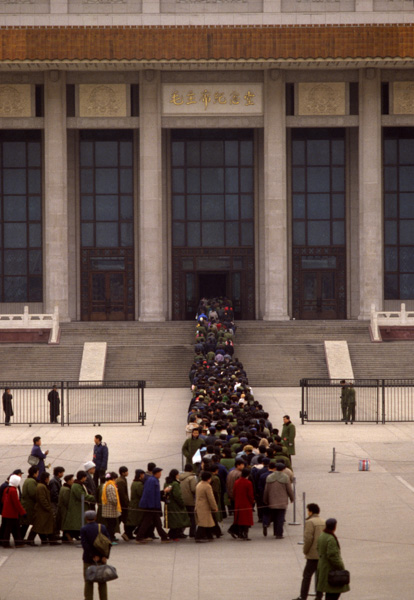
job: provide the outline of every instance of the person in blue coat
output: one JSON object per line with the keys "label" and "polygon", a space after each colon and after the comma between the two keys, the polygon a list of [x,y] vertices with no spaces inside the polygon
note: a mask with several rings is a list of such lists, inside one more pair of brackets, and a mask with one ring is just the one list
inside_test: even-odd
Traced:
{"label": "person in blue coat", "polygon": [[39,472],[37,478],[39,482],[41,474],[45,471],[45,467],[44,460],[47,456],[49,452],[47,449],[45,453],[43,453],[40,447],[41,445],[41,436],[37,436],[33,438],[33,447],[31,451],[31,455],[36,457],[40,460],[37,465]]}
{"label": "person in blue coat", "polygon": [[[86,570],[91,566],[95,564],[105,564],[109,556],[110,546],[108,550],[108,556],[104,556],[103,553],[94,546],[94,542],[99,532],[99,526],[96,522],[97,515],[95,511],[87,511],[85,514],[86,525],[81,528],[80,533],[81,541],[83,550],[84,578],[85,582],[84,591],[84,596],[85,600],[93,600],[93,582],[90,582],[85,579]],[[98,583],[99,598],[102,600],[107,600],[107,583]],[[109,539],[110,537],[107,529],[104,525],[100,525],[101,533]]]}
{"label": "person in blue coat", "polygon": [[95,445],[93,451],[93,456],[92,460],[95,465],[94,481],[96,486],[100,485],[99,484],[99,478],[104,475],[107,470],[108,466],[108,460],[109,452],[108,447],[106,443],[102,442],[102,437],[99,433],[94,437]]}
{"label": "person in blue coat", "polygon": [[[144,510],[144,514],[143,519],[137,533],[136,538],[137,543],[145,543],[153,539],[148,535],[155,526],[162,542],[166,543],[171,541],[162,526],[161,521],[162,510],[161,507],[161,493],[159,480],[161,476],[162,470],[160,467],[155,467],[150,477],[145,481],[142,496],[140,502],[139,507]],[[170,491],[167,487],[164,492]]]}

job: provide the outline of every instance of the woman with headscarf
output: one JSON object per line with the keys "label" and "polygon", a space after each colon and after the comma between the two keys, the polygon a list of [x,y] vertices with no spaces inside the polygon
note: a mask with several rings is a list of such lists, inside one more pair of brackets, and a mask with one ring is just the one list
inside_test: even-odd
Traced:
{"label": "woman with headscarf", "polygon": [[54,534],[54,516],[49,487],[50,475],[48,472],[44,471],[40,476],[36,490],[36,502],[34,512],[34,517],[33,530],[41,539],[43,544],[51,543],[49,544],[57,544]]}
{"label": "woman with headscarf", "polygon": [[172,469],[166,479],[164,487],[164,499],[165,503],[164,514],[164,524],[166,528],[169,528],[169,538],[177,542],[181,538],[187,538],[183,530],[190,525],[190,520],[182,497],[179,478],[179,471],[176,469]]}
{"label": "woman with headscarf", "polygon": [[[37,466],[31,466],[28,470],[28,475],[23,485],[21,502],[27,514],[21,519],[21,527],[22,537],[24,538],[27,531],[34,521],[34,510],[36,502],[36,497],[37,479],[39,470]],[[31,531],[29,534],[27,542],[29,544],[34,545],[34,541],[35,533]]]}
{"label": "woman with headscarf", "polygon": [[59,492],[57,513],[56,520],[56,524],[57,530],[63,530],[63,540],[72,543],[74,542],[71,531],[63,529],[63,524],[66,518],[69,506],[70,494],[72,485],[74,481],[74,474],[69,474],[64,477],[64,482]]}
{"label": "woman with headscarf", "polygon": [[80,530],[83,525],[82,518],[82,496],[84,496],[84,502],[95,502],[94,496],[88,494],[85,484],[87,474],[83,469],[77,472],[76,478],[71,487],[68,506],[66,515],[62,524],[62,530],[71,532],[71,536],[77,539],[80,539]]}
{"label": "woman with headscarf", "polygon": [[102,516],[105,520],[108,531],[113,545],[117,545],[115,534],[119,517],[122,513],[118,490],[115,481],[118,476],[115,472],[106,473],[106,482],[103,487],[102,494]]}
{"label": "woman with headscarf", "polygon": [[2,497],[2,515],[3,537],[2,544],[6,548],[10,547],[10,535],[13,535],[15,547],[18,548],[24,546],[20,528],[19,518],[25,514],[25,510],[20,501],[17,489],[19,487],[21,480],[18,475],[12,474],[9,479],[9,485],[4,489]]}

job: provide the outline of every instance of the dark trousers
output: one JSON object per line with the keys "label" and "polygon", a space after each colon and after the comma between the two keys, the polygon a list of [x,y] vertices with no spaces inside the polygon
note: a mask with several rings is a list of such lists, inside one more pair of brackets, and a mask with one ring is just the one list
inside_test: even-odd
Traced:
{"label": "dark trousers", "polygon": [[327,592],[325,596],[325,599],[328,600],[338,600],[341,594],[339,593],[329,593]]}
{"label": "dark trousers", "polygon": [[190,521],[190,527],[189,536],[194,538],[196,529],[195,510],[195,506],[187,506],[186,504],[186,508]]}
{"label": "dark trousers", "polygon": [[[306,600],[308,596],[312,577],[314,573],[316,573],[318,563],[318,559],[307,559],[305,567],[303,572],[303,576],[301,588],[300,595],[301,600]],[[323,594],[322,592],[317,592],[316,596],[317,600],[322,600]]]}
{"label": "dark trousers", "polygon": [[346,420],[349,421],[355,421],[355,414],[356,404],[354,403],[350,403],[347,408],[347,415]]}
{"label": "dark trousers", "polygon": [[[84,582],[85,580],[84,589],[84,596],[85,600],[93,600],[93,589],[94,583],[92,582],[86,581],[85,577],[87,568],[94,565],[94,563],[84,563]],[[106,582],[102,583],[98,583],[99,599],[102,600],[107,600],[108,596],[107,595],[107,583]]]}
{"label": "dark trousers", "polygon": [[162,526],[160,515],[156,510],[149,510],[144,513],[143,519],[137,533],[137,540],[139,540],[148,537],[154,527],[155,527],[161,539],[164,540],[168,539],[167,533],[165,531]]}
{"label": "dark trousers", "polygon": [[283,536],[283,529],[285,517],[286,509],[270,509],[271,517],[273,521],[273,531],[275,536]]}
{"label": "dark trousers", "polygon": [[106,519],[106,525],[111,541],[113,541],[117,538],[115,538],[115,534],[117,523],[117,518],[107,518],[106,516],[105,521]]}
{"label": "dark trousers", "polygon": [[13,535],[15,546],[23,545],[23,541],[20,528],[19,519],[7,518],[3,517],[2,520],[3,537],[2,542],[4,547],[9,547],[10,535]]}
{"label": "dark trousers", "polygon": [[196,539],[213,539],[213,535],[214,527],[204,527],[198,526],[196,531],[195,538]]}

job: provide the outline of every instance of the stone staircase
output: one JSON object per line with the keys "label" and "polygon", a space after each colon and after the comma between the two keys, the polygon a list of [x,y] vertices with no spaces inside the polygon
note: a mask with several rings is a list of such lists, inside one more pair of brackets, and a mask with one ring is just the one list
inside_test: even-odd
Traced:
{"label": "stone staircase", "polygon": [[[147,381],[148,387],[189,387],[188,373],[193,357],[194,321],[183,322],[148,323],[130,322],[77,322],[62,324],[60,345],[52,346],[29,344],[0,344],[0,381],[43,381],[78,380],[84,342],[94,342],[106,341],[108,345],[105,380],[130,380],[141,379]],[[323,341],[328,340],[347,340],[355,378],[410,378],[413,374],[414,341],[396,341],[379,344],[371,344],[367,322],[353,321],[291,321],[283,322],[239,321],[236,335],[235,354],[245,366],[252,387],[298,386],[301,378],[328,378]]]}

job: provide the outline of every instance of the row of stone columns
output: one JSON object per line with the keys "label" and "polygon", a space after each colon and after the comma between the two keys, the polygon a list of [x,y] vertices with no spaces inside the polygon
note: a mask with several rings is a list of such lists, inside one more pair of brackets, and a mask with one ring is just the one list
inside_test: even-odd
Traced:
{"label": "row of stone columns", "polygon": [[[163,240],[162,163],[161,115],[160,96],[160,71],[141,72],[140,93],[139,254],[139,321],[162,321],[166,319],[164,296],[166,292],[163,266],[167,260]],[[288,262],[285,87],[283,73],[272,71],[265,73],[264,98],[264,199],[263,256],[258,257],[262,265],[263,285],[259,286],[262,294],[263,320],[284,320],[289,318],[288,301]],[[44,129],[45,151],[45,291],[44,310],[51,313],[56,304],[63,319],[69,319],[68,232],[66,112],[66,78],[63,70],[45,73],[45,108]],[[381,309],[383,292],[382,253],[382,210],[380,73],[372,68],[360,71],[359,104],[359,286],[360,308],[359,318],[368,320],[372,302]]]}

